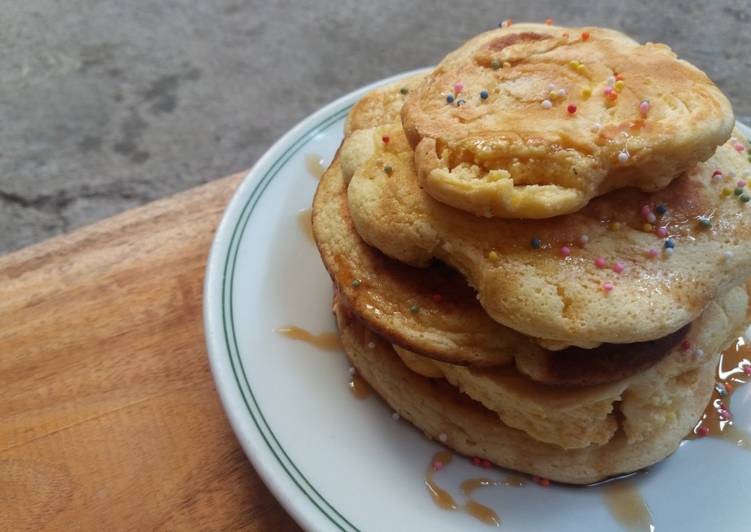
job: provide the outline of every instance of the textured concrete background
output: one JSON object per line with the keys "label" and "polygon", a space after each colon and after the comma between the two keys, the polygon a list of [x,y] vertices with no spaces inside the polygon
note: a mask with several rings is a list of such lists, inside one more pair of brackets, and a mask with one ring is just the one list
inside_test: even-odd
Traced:
{"label": "textured concrete background", "polygon": [[328,0],[304,3],[232,0],[12,0],[4,2],[0,19],[0,252],[10,251],[120,211],[250,166],[279,135],[318,107],[366,83],[399,72],[434,63],[468,37],[496,25],[501,18],[541,21],[550,16],[562,24],[608,26],[623,30],[641,41],[661,41],[707,72],[729,96],[740,119],[751,116],[748,83],[751,78],[751,3],[747,0],[683,1],[571,0],[567,1],[495,0],[470,3],[390,0],[374,2]]}

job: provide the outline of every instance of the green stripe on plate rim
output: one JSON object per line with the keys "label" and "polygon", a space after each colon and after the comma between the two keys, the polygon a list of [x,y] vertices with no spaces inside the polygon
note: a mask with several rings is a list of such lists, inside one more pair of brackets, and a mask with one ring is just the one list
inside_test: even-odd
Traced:
{"label": "green stripe on plate rim", "polygon": [[[256,400],[239,354],[239,347],[235,333],[233,309],[233,292],[234,276],[239,246],[251,216],[259,200],[271,182],[292,157],[304,147],[314,136],[330,127],[346,115],[353,106],[349,105],[322,120],[304,133],[278,157],[255,186],[242,210],[232,233],[226,256],[222,284],[222,318],[229,361],[239,390],[249,414],[265,443],[283,469],[294,483],[323,514],[340,530],[358,530],[317,491],[292,461],[272,431]],[[245,384],[245,389],[241,381],[240,375]]]}

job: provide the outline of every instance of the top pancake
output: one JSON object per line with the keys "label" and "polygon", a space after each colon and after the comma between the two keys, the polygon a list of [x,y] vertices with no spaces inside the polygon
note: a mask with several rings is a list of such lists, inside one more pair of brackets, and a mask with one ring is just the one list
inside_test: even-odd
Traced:
{"label": "top pancake", "polygon": [[481,34],[447,56],[407,97],[401,114],[405,133],[414,149],[419,182],[435,199],[480,216],[540,219],[577,211],[595,196],[630,185],[649,192],[663,188],[681,172],[711,156],[716,147],[728,139],[735,121],[730,103],[706,75],[661,44],[640,44],[616,31],[598,28],[569,28],[532,24],[516,24]]}
{"label": "top pancake", "polygon": [[[634,189],[619,190],[597,199],[577,213],[548,220],[510,220],[478,218],[434,200],[417,183],[412,152],[398,123],[353,132],[342,148],[342,158],[348,157],[356,168],[348,187],[349,210],[357,232],[367,242],[397,260],[423,266],[435,257],[458,269],[478,292],[480,302],[493,319],[524,334],[573,345],[590,346],[594,343],[627,343],[651,340],[669,335],[697,317],[708,303],[751,275],[751,218],[747,211],[748,189],[739,186],[737,197],[733,189],[750,174],[742,135],[720,147],[710,160],[691,169],[660,192],[650,194]],[[654,219],[655,228],[644,228],[645,218]]]}

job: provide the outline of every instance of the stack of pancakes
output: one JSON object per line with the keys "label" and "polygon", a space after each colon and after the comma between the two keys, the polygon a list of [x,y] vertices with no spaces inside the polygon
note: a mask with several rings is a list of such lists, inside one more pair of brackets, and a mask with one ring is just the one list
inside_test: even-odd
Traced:
{"label": "stack of pancakes", "polygon": [[670,454],[696,423],[710,397],[719,353],[734,340],[746,322],[747,294],[745,283],[751,271],[751,247],[746,244],[751,226],[745,180],[751,170],[746,141],[734,127],[731,105],[707,76],[660,44],[641,45],[613,30],[521,24],[480,34],[446,57],[435,70],[369,93],[351,111],[340,150],[321,180],[313,205],[313,228],[319,251],[335,285],[334,308],[342,342],[353,366],[401,417],[456,451],[509,468],[567,483],[589,483],[651,465]]}

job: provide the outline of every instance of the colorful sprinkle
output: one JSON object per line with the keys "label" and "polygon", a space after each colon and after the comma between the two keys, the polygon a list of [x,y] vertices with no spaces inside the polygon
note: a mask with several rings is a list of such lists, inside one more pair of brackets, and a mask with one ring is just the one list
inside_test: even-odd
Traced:
{"label": "colorful sprinkle", "polygon": [[694,351],[694,355],[698,358],[700,359],[704,357],[704,353],[703,349],[699,348],[696,348]]}
{"label": "colorful sprinkle", "polygon": [[737,152],[741,152],[745,151],[746,147],[742,144],[740,143],[736,143],[735,146],[734,146]]}
{"label": "colorful sprinkle", "polygon": [[696,430],[696,434],[701,437],[703,437],[709,434],[710,430],[709,428],[705,426],[701,426]]}
{"label": "colorful sprinkle", "polygon": [[654,228],[654,226],[653,225],[649,223],[645,223],[644,225],[643,223],[642,230],[645,232],[652,232]]}
{"label": "colorful sprinkle", "polygon": [[533,238],[530,243],[532,248],[535,249],[540,249],[541,247],[541,240],[537,238]]}
{"label": "colorful sprinkle", "polygon": [[640,113],[643,117],[647,115],[650,109],[650,103],[648,100],[644,100],[640,102],[639,107],[639,111]]}
{"label": "colorful sprinkle", "polygon": [[452,103],[454,100],[454,96],[450,94],[449,93],[446,97],[447,104],[448,103]]}
{"label": "colorful sprinkle", "polygon": [[743,369],[744,374],[749,375],[751,375],[751,365],[744,365],[742,369]]}
{"label": "colorful sprinkle", "polygon": [[489,94],[488,91],[484,90],[483,89],[480,93],[480,98],[484,100],[488,98]]}
{"label": "colorful sprinkle", "polygon": [[493,59],[491,62],[491,67],[493,70],[497,70],[501,68],[501,62],[497,59]]}
{"label": "colorful sprinkle", "polygon": [[648,206],[650,205],[643,205],[641,209],[641,215],[646,219],[647,216],[652,212],[650,207]]}
{"label": "colorful sprinkle", "polygon": [[541,480],[540,478],[539,484],[544,487],[549,487],[550,484],[550,480],[543,478]]}
{"label": "colorful sprinkle", "polygon": [[732,192],[737,196],[741,196],[743,193],[744,192],[742,188],[737,188]]}
{"label": "colorful sprinkle", "polygon": [[609,226],[610,230],[615,231],[617,231],[621,229],[622,225],[620,222],[611,222]]}
{"label": "colorful sprinkle", "polygon": [[543,109],[548,109],[552,108],[552,103],[549,99],[545,99],[544,101],[543,99],[541,106],[542,104]]}
{"label": "colorful sprinkle", "polygon": [[575,114],[577,110],[577,106],[574,104],[569,104],[567,107],[567,112],[570,114]]}
{"label": "colorful sprinkle", "polygon": [[726,196],[724,197],[730,196],[733,192],[733,190],[727,187],[724,187],[721,192],[721,196]]}
{"label": "colorful sprinkle", "polygon": [[482,460],[478,457],[473,457],[471,461],[473,465],[480,466],[482,462]]}
{"label": "colorful sprinkle", "polygon": [[607,265],[606,260],[602,257],[597,257],[599,258],[595,259],[594,263],[596,267],[601,269],[606,267]]}
{"label": "colorful sprinkle", "polygon": [[586,234],[581,234],[579,238],[579,243],[583,246],[587,245],[589,241],[589,236]]}
{"label": "colorful sprinkle", "polygon": [[586,41],[589,40],[590,36],[590,33],[585,31],[586,32],[582,32],[581,37],[582,41]]}
{"label": "colorful sprinkle", "polygon": [[487,257],[490,261],[495,262],[498,260],[498,255],[496,251],[492,250],[488,253]]}
{"label": "colorful sprinkle", "polygon": [[660,216],[664,216],[667,212],[667,207],[663,204],[658,204],[655,209],[655,212]]}
{"label": "colorful sprinkle", "polygon": [[410,90],[406,87],[401,87],[400,90],[400,92],[402,95],[406,95],[409,91]]}
{"label": "colorful sprinkle", "polygon": [[658,251],[654,248],[649,248],[647,252],[647,255],[651,258],[656,258],[658,255]]}
{"label": "colorful sprinkle", "polygon": [[623,82],[623,81],[618,80],[620,81],[616,81],[614,85],[614,88],[616,92],[621,92],[625,86]]}
{"label": "colorful sprinkle", "polygon": [[630,158],[630,154],[625,150],[622,151],[618,153],[618,161],[621,163],[625,163]]}
{"label": "colorful sprinkle", "polygon": [[606,81],[608,86],[611,87],[613,87],[616,81],[616,80],[615,76],[609,76]]}
{"label": "colorful sprinkle", "polygon": [[432,466],[435,471],[440,471],[444,466],[443,462],[439,461],[434,461],[436,462],[433,462]]}
{"label": "colorful sprinkle", "polygon": [[682,351],[686,351],[690,349],[691,347],[691,343],[687,340],[683,340],[680,345],[680,347]]}
{"label": "colorful sprinkle", "polygon": [[356,279],[352,281],[351,286],[355,288],[358,288],[362,284],[361,280],[357,279]]}
{"label": "colorful sprinkle", "polygon": [[389,136],[384,136],[386,135],[382,136],[382,141],[384,144],[388,144],[389,140],[390,140]]}
{"label": "colorful sprinkle", "polygon": [[546,19],[545,22],[546,25],[550,26],[554,24],[554,19],[549,17],[549,18]]}
{"label": "colorful sprinkle", "polygon": [[650,224],[654,224],[656,222],[656,218],[655,214],[650,212],[647,216],[646,219]]}
{"label": "colorful sprinkle", "polygon": [[623,272],[625,268],[622,262],[615,262],[612,268],[614,272],[619,274]]}
{"label": "colorful sprinkle", "polygon": [[724,251],[723,256],[725,260],[729,260],[733,256],[733,252],[729,250],[725,250],[727,251]]}
{"label": "colorful sprinkle", "polygon": [[567,92],[565,88],[559,88],[557,92],[557,96],[562,97],[566,96],[567,94]]}
{"label": "colorful sprinkle", "polygon": [[709,228],[713,225],[712,224],[710,219],[706,217],[699,217],[698,221],[700,226],[703,228]]}
{"label": "colorful sprinkle", "polygon": [[603,94],[606,96],[608,96],[613,93],[613,88],[610,86],[606,86],[603,90]]}
{"label": "colorful sprinkle", "polygon": [[740,196],[740,200],[745,203],[747,203],[751,200],[751,196],[748,196],[750,195],[745,193]]}
{"label": "colorful sprinkle", "polygon": [[745,180],[741,179],[737,181],[737,187],[741,188],[745,187],[747,183]]}
{"label": "colorful sprinkle", "polygon": [[668,231],[666,227],[658,227],[656,231],[656,232],[659,237],[664,238],[668,235]]}
{"label": "colorful sprinkle", "polygon": [[562,246],[559,251],[560,255],[564,257],[568,257],[571,253],[571,251],[570,247],[566,246]]}
{"label": "colorful sprinkle", "polygon": [[581,97],[586,100],[587,99],[591,97],[592,92],[591,88],[587,87],[586,87],[581,90]]}
{"label": "colorful sprinkle", "polygon": [[393,172],[393,168],[389,165],[385,165],[383,169],[386,174],[390,176]]}
{"label": "colorful sprinkle", "polygon": [[489,461],[485,459],[481,461],[481,467],[485,469],[489,469],[492,467],[492,463]]}
{"label": "colorful sprinkle", "polygon": [[667,248],[674,248],[675,246],[675,242],[672,238],[668,238],[664,243],[664,246],[667,250]]}
{"label": "colorful sprinkle", "polygon": [[500,23],[500,27],[507,28],[507,27],[511,27],[513,23],[512,19],[506,19]]}
{"label": "colorful sprinkle", "polygon": [[454,93],[458,95],[462,90],[463,90],[464,86],[462,82],[456,82],[453,87]]}
{"label": "colorful sprinkle", "polygon": [[507,69],[511,67],[511,63],[509,62],[504,62],[502,66]]}
{"label": "colorful sprinkle", "polygon": [[418,312],[419,312],[420,308],[419,305],[415,304],[414,304],[410,306],[409,311],[414,314]]}
{"label": "colorful sprinkle", "polygon": [[669,258],[674,252],[674,248],[664,248],[664,252],[665,256]]}
{"label": "colorful sprinkle", "polygon": [[456,106],[459,107],[465,104],[466,103],[464,99],[460,99],[456,101]]}
{"label": "colorful sprinkle", "polygon": [[602,287],[605,292],[609,292],[613,290],[614,286],[613,283],[609,282],[604,282],[606,283],[603,283]]}
{"label": "colorful sprinkle", "polygon": [[440,441],[444,443],[447,441],[448,437],[446,433],[442,432],[438,435],[439,442]]}

